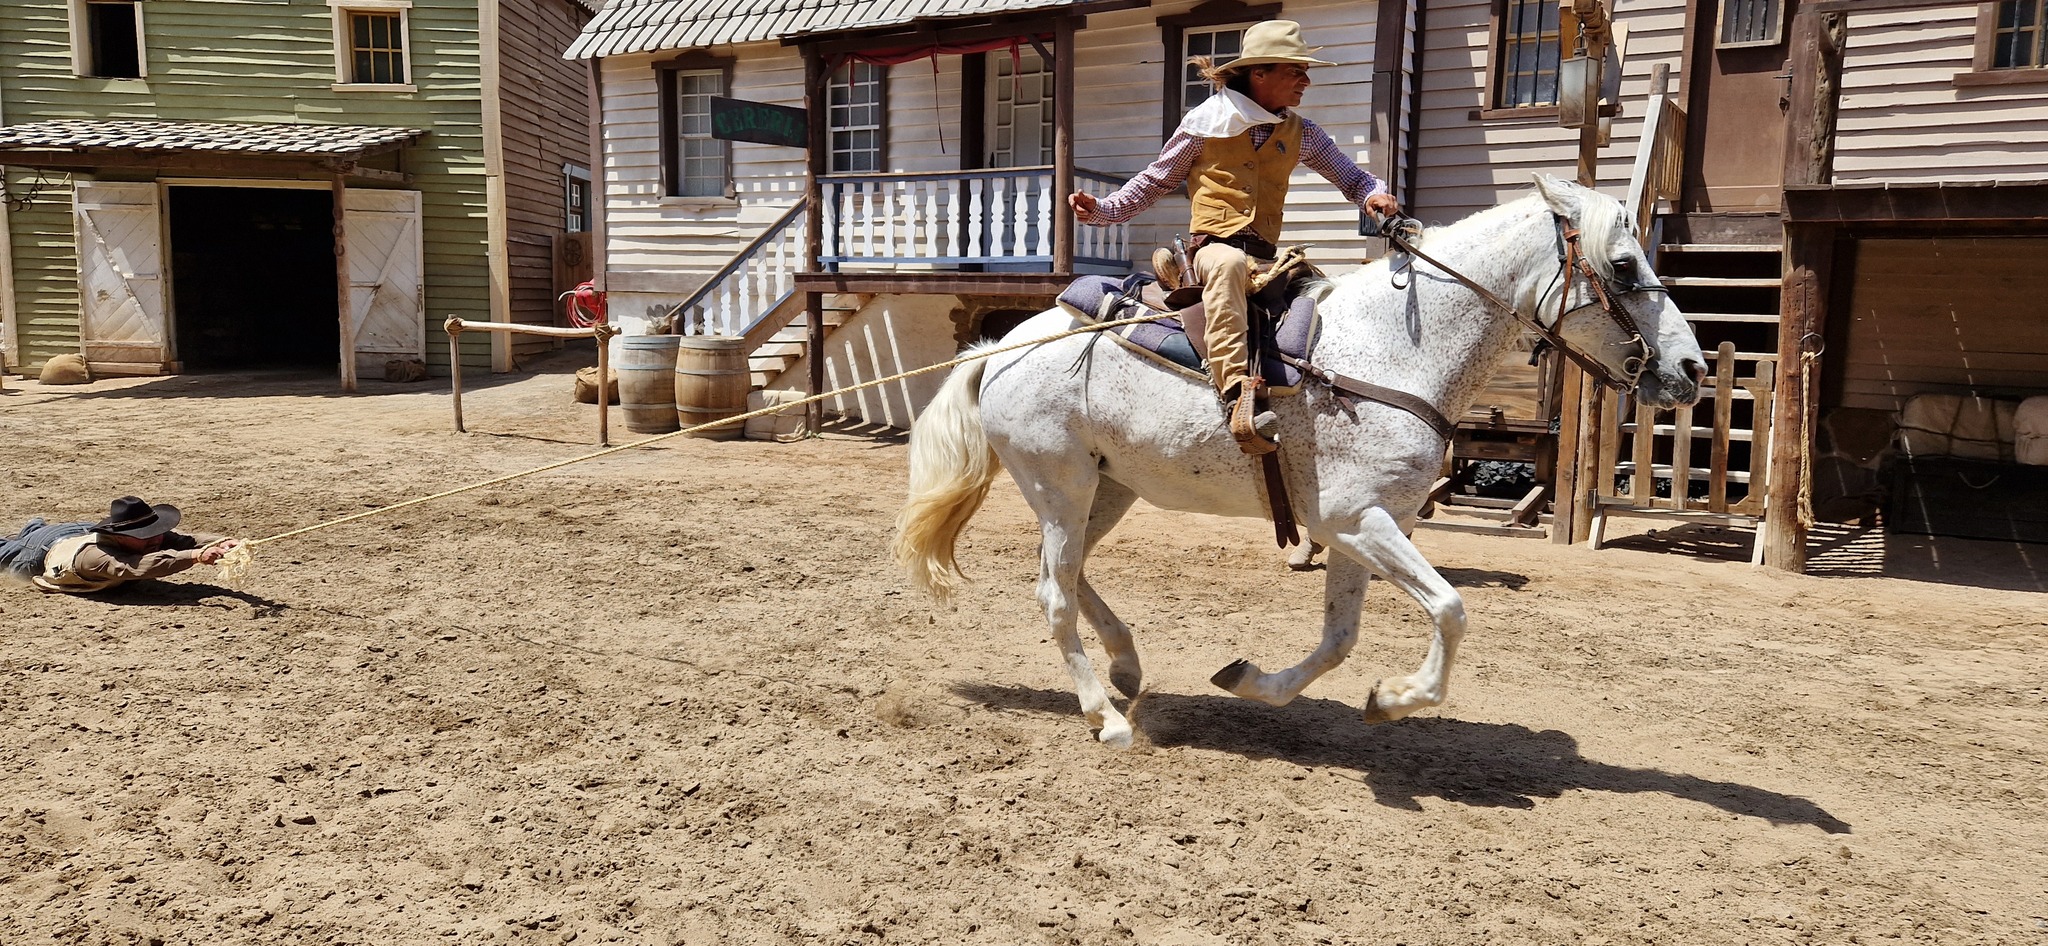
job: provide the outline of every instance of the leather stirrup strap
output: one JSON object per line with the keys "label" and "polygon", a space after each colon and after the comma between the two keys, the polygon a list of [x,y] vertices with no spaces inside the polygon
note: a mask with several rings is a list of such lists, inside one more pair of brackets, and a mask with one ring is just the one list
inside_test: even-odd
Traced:
{"label": "leather stirrup strap", "polygon": [[1358,397],[1382,403],[1407,411],[1425,422],[1445,441],[1453,439],[1455,427],[1435,406],[1423,399],[1409,393],[1363,381],[1323,369],[1305,360],[1282,353],[1277,357],[1308,375],[1339,391]]}
{"label": "leather stirrup strap", "polygon": [[1276,544],[1283,549],[1300,544],[1299,536],[1291,510],[1291,500],[1279,461],[1279,450],[1265,453],[1259,457],[1265,481],[1276,537]]}

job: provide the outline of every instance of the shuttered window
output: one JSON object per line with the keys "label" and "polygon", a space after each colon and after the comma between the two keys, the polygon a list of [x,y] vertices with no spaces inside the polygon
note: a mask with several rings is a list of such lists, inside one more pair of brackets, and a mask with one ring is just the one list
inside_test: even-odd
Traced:
{"label": "shuttered window", "polygon": [[2048,26],[2044,26],[2044,20],[2048,20],[2048,0],[2006,0],[1997,4],[1996,18],[1991,33],[1991,69],[2039,68],[2048,65]]}

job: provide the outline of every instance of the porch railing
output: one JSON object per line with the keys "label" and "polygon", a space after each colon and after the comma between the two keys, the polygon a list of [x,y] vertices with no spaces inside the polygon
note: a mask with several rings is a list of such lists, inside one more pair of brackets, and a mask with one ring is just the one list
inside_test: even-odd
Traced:
{"label": "porch railing", "polygon": [[[1066,196],[1054,193],[1052,166],[919,174],[837,174],[820,178],[824,203],[823,265],[835,271],[847,265],[924,266],[949,269],[968,264],[991,266],[1016,265],[1049,272],[1054,259],[1053,207]],[[1075,226],[1074,265],[1125,271],[1131,266],[1127,224],[1107,227]],[[1114,191],[1123,181],[1099,172],[1076,170],[1075,188],[1101,198]]]}
{"label": "porch railing", "polygon": [[673,330],[678,334],[744,336],[754,322],[776,309],[794,292],[794,277],[802,269],[805,234],[805,214],[809,197],[800,199],[717,271],[691,296],[677,307]]}
{"label": "porch railing", "polygon": [[1632,215],[1635,235],[1648,248],[1659,201],[1675,200],[1680,196],[1687,118],[1685,110],[1664,90],[1668,80],[1668,67],[1660,65],[1652,84],[1656,89],[1650,97],[1625,205]]}

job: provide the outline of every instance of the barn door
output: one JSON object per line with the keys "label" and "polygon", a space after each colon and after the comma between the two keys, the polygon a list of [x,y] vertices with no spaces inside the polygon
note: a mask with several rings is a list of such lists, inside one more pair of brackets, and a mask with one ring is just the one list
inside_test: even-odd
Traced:
{"label": "barn door", "polygon": [[155,183],[121,183],[78,181],[74,183],[75,237],[79,259],[80,333],[83,353],[95,371],[113,374],[153,374],[163,371],[171,360],[166,319],[159,189]]}
{"label": "barn door", "polygon": [[349,274],[350,319],[358,368],[381,372],[384,362],[397,355],[424,357],[425,329],[424,275],[420,193],[416,191],[356,189],[346,190],[344,201],[344,224]]}

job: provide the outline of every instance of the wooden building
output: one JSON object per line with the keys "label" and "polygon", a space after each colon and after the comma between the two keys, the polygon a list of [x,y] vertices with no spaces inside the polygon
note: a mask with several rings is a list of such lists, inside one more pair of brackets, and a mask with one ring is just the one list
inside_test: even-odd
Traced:
{"label": "wooden building", "polygon": [[[1915,392],[2015,397],[2048,385],[2035,267],[2048,185],[2048,69],[2042,68],[2043,0],[1973,3],[1908,0],[1613,0],[1609,74],[1597,131],[1559,127],[1558,61],[1578,51],[1579,20],[1557,0],[1378,0],[1374,2],[1195,0],[874,0],[798,10],[741,0],[707,10],[682,0],[613,0],[569,49],[569,58],[599,60],[603,173],[598,262],[616,314],[677,315],[682,331],[745,335],[763,387],[822,390],[931,363],[1043,306],[1077,272],[1130,269],[1186,225],[1186,199],[1172,195],[1123,229],[1075,228],[1059,195],[1076,188],[1107,192],[1143,167],[1202,87],[1182,65],[1192,53],[1227,54],[1251,22],[1295,18],[1326,60],[1303,108],[1427,224],[1445,224],[1519,195],[1536,172],[1584,178],[1625,202],[1713,362],[1707,399],[1695,409],[1651,415],[1569,377],[1524,385],[1557,393],[1527,403],[1560,405],[1553,539],[1594,540],[1612,514],[1758,525],[1764,561],[1795,570],[1804,564],[1802,513],[1815,484],[1820,420],[1844,409],[1890,411]],[[1379,250],[1335,192],[1303,169],[1291,194],[1286,242],[1314,243],[1316,262],[1339,274]],[[805,108],[807,148],[722,140],[712,133],[714,98]],[[843,398],[839,411],[905,427],[937,380]]]}
{"label": "wooden building", "polygon": [[[396,356],[446,361],[447,352],[424,341],[445,316],[553,324],[559,265],[588,246],[571,233],[589,225],[588,71],[559,57],[597,7],[593,0],[11,0],[0,7],[0,158],[8,203],[0,213],[0,338],[8,369],[32,371],[56,353],[82,352],[99,374],[148,374],[212,368],[339,364],[345,386]],[[520,353],[501,334],[465,337],[464,362],[507,371]]]}

